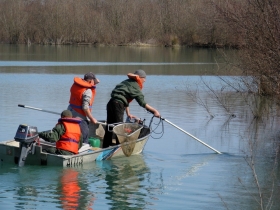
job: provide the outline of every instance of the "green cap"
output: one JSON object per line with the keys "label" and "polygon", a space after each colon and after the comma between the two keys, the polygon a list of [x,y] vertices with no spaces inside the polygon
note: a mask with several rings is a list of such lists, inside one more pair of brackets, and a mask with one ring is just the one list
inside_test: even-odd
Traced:
{"label": "green cap", "polygon": [[72,112],[69,110],[65,110],[61,113],[61,117],[72,117]]}

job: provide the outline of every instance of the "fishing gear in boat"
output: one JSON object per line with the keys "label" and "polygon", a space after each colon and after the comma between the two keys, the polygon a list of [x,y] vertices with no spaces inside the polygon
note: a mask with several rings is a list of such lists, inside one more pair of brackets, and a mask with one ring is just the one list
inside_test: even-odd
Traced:
{"label": "fishing gear in boat", "polygon": [[125,156],[129,157],[132,154],[136,144],[138,140],[147,135],[148,135],[147,130],[150,132],[149,130],[151,130],[146,126],[145,125],[145,118],[144,120],[138,119],[131,119],[127,116],[126,122],[110,124],[108,124],[108,130],[109,132],[113,132],[114,134],[117,138],[119,142],[123,152]]}
{"label": "fishing gear in boat", "polygon": [[119,141],[124,154],[128,157],[132,154],[133,151],[137,140],[143,127],[143,125],[136,123],[123,123],[118,125],[113,128],[113,132],[117,135]]}

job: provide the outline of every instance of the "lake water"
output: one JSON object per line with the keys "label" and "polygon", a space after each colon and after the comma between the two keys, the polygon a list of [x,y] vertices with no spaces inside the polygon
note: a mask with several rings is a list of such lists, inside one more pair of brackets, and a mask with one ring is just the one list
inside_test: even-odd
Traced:
{"label": "lake water", "polygon": [[[221,88],[220,81],[215,75],[217,71],[216,61],[222,62],[216,50],[181,48],[175,49],[165,48],[103,47],[77,46],[32,46],[0,45],[0,74],[1,104],[0,141],[13,139],[19,123],[37,126],[39,131],[51,129],[57,123],[58,115],[18,107],[18,103],[56,112],[60,112],[68,107],[69,92],[74,76],[80,76],[89,71],[94,71],[101,82],[97,87],[97,93],[92,113],[98,120],[106,119],[106,107],[112,88],[126,78],[126,74],[140,68],[145,70],[148,75],[143,91],[147,102],[158,109],[163,117],[224,154],[220,155],[168,123],[163,121],[163,126],[151,125],[155,130],[146,145],[143,154],[114,160],[98,162],[74,168],[31,166],[26,165],[21,168],[15,165],[0,164],[0,209],[164,209],[240,209],[244,210],[261,209],[259,193],[261,192],[263,207],[272,205],[271,209],[280,209],[280,203],[278,198],[280,185],[279,178],[279,170],[275,161],[275,141],[277,137],[275,133],[279,124],[278,110],[274,109],[273,117],[259,122],[253,119],[252,110],[240,95],[233,92],[228,100],[230,111],[236,117],[230,117],[221,106],[217,105],[213,96],[202,87],[201,78],[218,90]],[[133,101],[130,108],[133,114],[146,120],[147,125],[152,116]],[[186,90],[198,90],[202,102],[206,103],[215,118],[211,118],[205,108],[192,100]],[[251,165],[250,156],[255,162],[254,168],[260,188],[259,192]],[[228,80],[233,76],[227,76]]]}

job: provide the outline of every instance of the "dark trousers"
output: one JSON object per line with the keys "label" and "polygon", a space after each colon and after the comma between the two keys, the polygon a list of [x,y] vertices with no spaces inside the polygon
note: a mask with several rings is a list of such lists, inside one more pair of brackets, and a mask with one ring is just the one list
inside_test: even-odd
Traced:
{"label": "dark trousers", "polygon": [[[120,102],[113,99],[111,99],[107,104],[107,124],[111,124],[121,122],[123,122],[124,112],[125,108],[123,103]],[[106,125],[105,136],[104,134],[103,144],[103,148],[110,147],[108,146],[112,145],[112,132],[108,131],[108,125]],[[115,143],[119,144],[118,140],[116,138],[117,142]],[[109,129],[112,130],[112,129],[113,128]]]}
{"label": "dark trousers", "polygon": [[80,124],[81,134],[82,132],[83,138],[83,143],[88,143],[89,133],[89,126],[87,121],[83,120],[82,120]]}

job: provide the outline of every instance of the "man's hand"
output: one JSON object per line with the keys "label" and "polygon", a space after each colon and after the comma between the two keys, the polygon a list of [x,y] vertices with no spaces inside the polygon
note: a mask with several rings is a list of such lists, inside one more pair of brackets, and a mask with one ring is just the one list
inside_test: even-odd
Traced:
{"label": "man's hand", "polygon": [[98,122],[95,118],[92,117],[91,122],[95,124]]}

